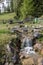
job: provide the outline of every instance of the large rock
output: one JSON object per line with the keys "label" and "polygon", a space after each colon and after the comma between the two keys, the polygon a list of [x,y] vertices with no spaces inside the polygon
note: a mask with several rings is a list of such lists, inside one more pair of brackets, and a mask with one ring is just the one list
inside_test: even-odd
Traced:
{"label": "large rock", "polygon": [[22,61],[22,65],[30,65],[34,64],[34,62],[33,58],[27,58],[29,59],[25,59]]}

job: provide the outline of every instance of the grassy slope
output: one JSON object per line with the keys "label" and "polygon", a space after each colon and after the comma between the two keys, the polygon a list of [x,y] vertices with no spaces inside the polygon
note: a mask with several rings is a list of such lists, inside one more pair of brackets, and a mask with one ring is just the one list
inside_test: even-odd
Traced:
{"label": "grassy slope", "polygon": [[0,20],[4,20],[13,19],[16,14],[14,13],[7,13],[5,14],[1,14],[0,16]]}

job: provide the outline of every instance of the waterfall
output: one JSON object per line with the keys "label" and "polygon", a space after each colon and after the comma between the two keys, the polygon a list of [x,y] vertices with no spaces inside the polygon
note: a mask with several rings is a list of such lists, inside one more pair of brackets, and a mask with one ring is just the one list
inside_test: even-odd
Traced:
{"label": "waterfall", "polygon": [[21,47],[21,48],[28,47],[32,47],[32,40],[27,37],[26,36],[23,40]]}

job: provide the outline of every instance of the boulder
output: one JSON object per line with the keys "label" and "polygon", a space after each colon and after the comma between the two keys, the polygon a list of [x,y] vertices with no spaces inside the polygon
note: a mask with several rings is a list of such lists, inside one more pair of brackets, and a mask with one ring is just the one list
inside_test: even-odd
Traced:
{"label": "boulder", "polygon": [[22,65],[33,65],[34,63],[34,62],[33,58],[29,57],[31,58],[25,59],[22,61]]}

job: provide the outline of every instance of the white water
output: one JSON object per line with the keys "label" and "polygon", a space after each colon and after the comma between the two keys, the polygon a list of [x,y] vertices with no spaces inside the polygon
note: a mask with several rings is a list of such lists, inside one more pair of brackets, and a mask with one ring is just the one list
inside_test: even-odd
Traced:
{"label": "white water", "polygon": [[21,46],[21,48],[27,47],[31,47],[32,45],[32,40],[27,37],[26,36],[23,40],[23,42]]}

